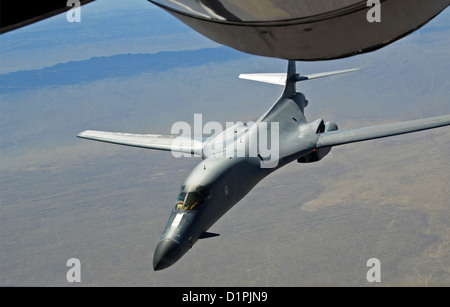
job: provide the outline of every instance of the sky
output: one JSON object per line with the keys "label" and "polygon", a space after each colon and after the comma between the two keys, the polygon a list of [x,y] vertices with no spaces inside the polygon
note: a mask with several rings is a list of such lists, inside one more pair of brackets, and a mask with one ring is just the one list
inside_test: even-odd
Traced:
{"label": "sky", "polygon": [[[255,119],[267,110],[280,93],[280,88],[237,79],[238,73],[285,72],[286,61],[245,55],[231,50],[229,59],[186,67],[176,66],[159,71],[141,69],[138,73],[120,77],[104,76],[95,81],[54,84],[0,93],[0,140],[1,252],[1,285],[71,286],[66,279],[66,260],[73,257],[80,258],[83,272],[81,286],[115,285],[178,286],[189,280],[191,285],[247,286],[360,285],[365,279],[365,260],[375,256],[380,257],[384,268],[384,285],[450,285],[448,206],[450,133],[445,128],[404,137],[335,149],[319,165],[293,165],[268,178],[225,216],[211,231],[221,233],[220,237],[199,242],[182,260],[185,264],[155,274],[151,268],[153,250],[167,219],[182,180],[199,161],[194,159],[175,159],[169,154],[95,143],[75,138],[79,132],[89,129],[143,133],[167,133],[175,121],[193,121],[193,113],[202,113],[205,121],[216,120],[220,122]],[[376,52],[340,60],[298,64],[299,70],[308,73],[362,67],[360,72],[339,77],[302,83],[299,87],[308,97],[307,119],[321,118],[336,121],[341,128],[349,128],[450,113],[448,70],[450,43],[450,14],[448,9],[425,27],[405,38]],[[177,51],[180,56],[201,57],[200,49],[208,48],[207,55],[213,55],[220,46],[195,32],[162,10],[145,1],[99,0],[81,8],[81,23],[68,23],[64,14],[0,36],[0,75],[16,74],[57,78],[59,69],[73,67],[74,81],[98,67],[95,58],[106,60],[105,73],[119,73],[119,61],[131,61],[133,54],[153,54],[163,51]]]}
{"label": "sky", "polygon": [[24,28],[7,33],[0,38],[2,43],[0,49],[2,56],[1,73],[49,66],[59,63],[90,58],[94,56],[105,56],[117,54],[138,53],[153,53],[162,51],[208,47],[217,45],[186,27],[180,22],[147,1],[141,0],[134,0],[126,1],[112,0],[108,1],[100,0],[81,7],[81,23],[71,23],[67,21],[66,14],[61,14]]}

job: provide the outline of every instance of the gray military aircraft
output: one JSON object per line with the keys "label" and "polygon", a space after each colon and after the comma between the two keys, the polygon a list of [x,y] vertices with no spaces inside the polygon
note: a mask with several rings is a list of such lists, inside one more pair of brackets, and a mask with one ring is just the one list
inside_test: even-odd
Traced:
{"label": "gray military aircraft", "polygon": [[[296,91],[296,82],[350,72],[357,69],[346,70],[303,76],[296,73],[296,61],[289,61],[287,74],[242,74],[240,78],[282,85],[285,89],[274,105],[253,124],[238,123],[219,134],[205,139],[186,138],[186,136],[118,133],[86,130],[77,136],[81,138],[129,146],[163,150],[200,156],[204,159],[195,167],[182,184],[180,191],[167,223],[154,252],[153,263],[154,270],[162,270],[175,263],[200,239],[218,235],[207,232],[213,224],[245,196],[265,177],[274,171],[291,162],[308,163],[319,161],[327,155],[334,146],[403,134],[450,125],[450,115],[390,124],[345,130],[339,130],[334,122],[325,122],[322,118],[308,124],[304,114],[304,109],[308,104],[305,95]],[[259,146],[265,141],[272,147],[269,153]],[[265,131],[266,139],[261,137],[261,131]]]}

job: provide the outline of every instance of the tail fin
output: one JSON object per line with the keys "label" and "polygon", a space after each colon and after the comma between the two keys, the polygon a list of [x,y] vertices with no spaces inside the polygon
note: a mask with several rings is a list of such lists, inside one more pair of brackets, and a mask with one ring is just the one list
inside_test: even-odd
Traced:
{"label": "tail fin", "polygon": [[296,81],[294,80],[298,75],[296,71],[296,61],[290,60],[288,62],[287,79],[289,81]]}
{"label": "tail fin", "polygon": [[296,85],[297,79],[299,76],[296,71],[296,62],[292,60],[289,60],[286,78],[285,87],[283,95],[286,97],[289,97],[295,95],[296,91]]}

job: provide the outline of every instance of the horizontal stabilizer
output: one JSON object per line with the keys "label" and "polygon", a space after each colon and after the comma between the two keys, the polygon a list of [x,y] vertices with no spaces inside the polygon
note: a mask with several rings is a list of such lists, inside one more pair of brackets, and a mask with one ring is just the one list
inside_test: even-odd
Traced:
{"label": "horizontal stabilizer", "polygon": [[265,73],[263,74],[241,74],[240,73],[239,78],[249,80],[266,83],[280,85],[286,85],[286,73]]}
{"label": "horizontal stabilizer", "polygon": [[170,151],[185,153],[198,154],[202,152],[203,142],[198,140],[170,135],[142,134],[121,133],[88,130],[80,133],[78,136],[80,138],[128,146],[159,150]]}
{"label": "horizontal stabilizer", "polygon": [[[260,74],[240,74],[238,78],[249,80],[285,86],[286,85],[287,73],[262,73]],[[343,70],[328,72],[312,74],[303,76],[295,73],[294,80],[291,80],[295,82],[310,80],[330,76],[346,73],[353,72],[361,69],[359,68],[352,69]]]}
{"label": "horizontal stabilizer", "polygon": [[336,146],[351,143],[364,141],[381,138],[404,134],[430,129],[446,126],[450,125],[450,115],[436,117],[389,124],[346,130],[340,130],[322,133],[319,138],[316,149],[325,147]]}

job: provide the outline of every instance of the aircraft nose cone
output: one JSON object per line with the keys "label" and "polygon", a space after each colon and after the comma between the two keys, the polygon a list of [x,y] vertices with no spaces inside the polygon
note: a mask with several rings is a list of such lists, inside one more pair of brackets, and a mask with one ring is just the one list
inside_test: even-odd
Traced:
{"label": "aircraft nose cone", "polygon": [[153,267],[155,271],[164,269],[174,264],[177,260],[181,258],[182,254],[181,248],[179,243],[174,240],[170,239],[162,239],[158,244],[155,250],[153,258]]}

